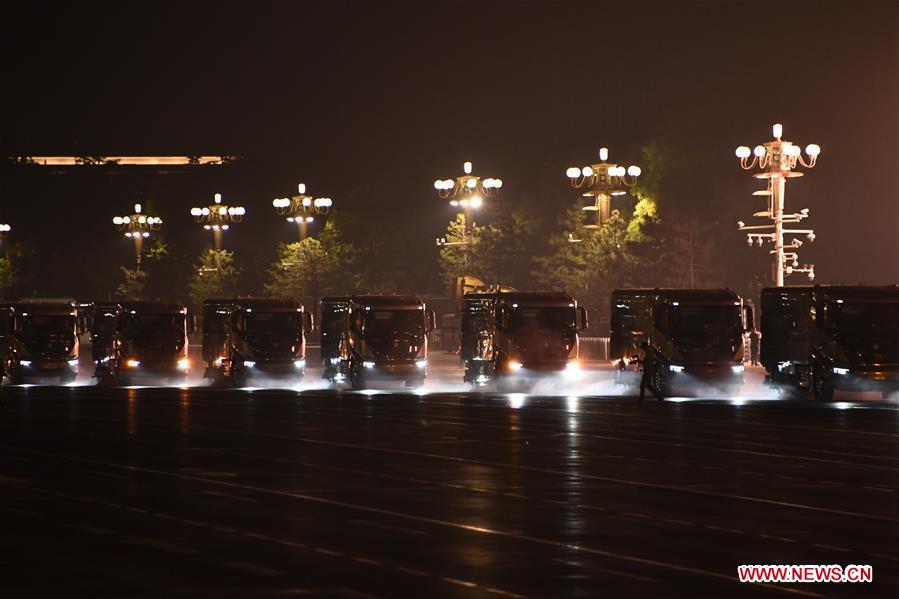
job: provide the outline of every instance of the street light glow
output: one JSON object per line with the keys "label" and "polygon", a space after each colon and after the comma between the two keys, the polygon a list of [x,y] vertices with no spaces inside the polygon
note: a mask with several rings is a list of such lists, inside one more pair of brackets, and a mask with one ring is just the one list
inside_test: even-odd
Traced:
{"label": "street light glow", "polygon": [[633,165],[627,168],[606,162],[608,158],[608,148],[602,147],[599,151],[600,162],[580,168],[572,166],[566,170],[566,175],[575,189],[585,188],[584,196],[593,198],[593,204],[583,208],[596,213],[596,222],[585,226],[592,229],[597,229],[608,223],[611,216],[611,210],[610,197],[627,194],[626,189],[636,184],[636,180],[642,172],[639,166]]}

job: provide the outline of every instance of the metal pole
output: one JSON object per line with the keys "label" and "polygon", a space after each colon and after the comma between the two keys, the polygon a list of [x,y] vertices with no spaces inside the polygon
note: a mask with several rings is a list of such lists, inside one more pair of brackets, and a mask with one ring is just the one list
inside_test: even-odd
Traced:
{"label": "metal pole", "polygon": [[784,259],[783,226],[783,218],[785,187],[785,178],[781,175],[776,175],[772,191],[774,195],[772,204],[774,209],[775,233],[775,251],[774,280],[775,286],[780,287],[784,286]]}
{"label": "metal pole", "polygon": [[308,229],[308,225],[304,217],[297,217],[301,219],[298,220],[298,224],[300,239],[301,242],[307,237]]}
{"label": "metal pole", "polygon": [[136,271],[140,272],[141,268],[142,243],[143,238],[138,235],[134,235],[134,241],[136,257]]}
{"label": "metal pole", "polygon": [[214,239],[214,245],[216,250],[220,250],[222,246],[222,233],[221,229],[213,229]]}

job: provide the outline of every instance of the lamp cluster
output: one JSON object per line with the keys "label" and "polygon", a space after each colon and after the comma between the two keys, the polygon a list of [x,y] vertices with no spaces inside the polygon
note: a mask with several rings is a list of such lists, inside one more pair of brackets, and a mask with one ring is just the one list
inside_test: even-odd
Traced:
{"label": "lamp cluster", "polygon": [[596,222],[584,226],[589,229],[597,229],[608,223],[611,216],[611,207],[610,200],[611,196],[619,196],[627,194],[627,189],[634,186],[642,172],[640,166],[632,165],[626,168],[613,163],[608,162],[608,148],[601,148],[599,152],[600,162],[581,167],[573,166],[566,169],[566,175],[575,189],[584,189],[583,197],[592,198],[583,210],[596,212]]}
{"label": "lamp cluster", "polygon": [[272,203],[278,215],[285,216],[288,222],[303,223],[310,223],[314,221],[314,216],[327,214],[334,203],[330,197],[316,197],[306,194],[306,186],[301,182],[298,186],[298,195],[288,198],[275,198]]}
{"label": "lamp cluster", "polygon": [[451,179],[439,179],[434,182],[434,187],[438,192],[440,197],[444,199],[450,199],[450,205],[467,209],[480,207],[483,203],[484,198],[490,195],[503,186],[502,179],[489,177],[483,179],[472,174],[472,164],[469,160],[463,164],[464,175]]}
{"label": "lamp cluster", "polygon": [[113,218],[113,223],[119,230],[123,232],[125,237],[132,238],[145,238],[149,237],[151,231],[158,231],[163,223],[161,218],[143,214],[142,207],[139,203],[134,205],[134,214],[123,216],[117,216]]}

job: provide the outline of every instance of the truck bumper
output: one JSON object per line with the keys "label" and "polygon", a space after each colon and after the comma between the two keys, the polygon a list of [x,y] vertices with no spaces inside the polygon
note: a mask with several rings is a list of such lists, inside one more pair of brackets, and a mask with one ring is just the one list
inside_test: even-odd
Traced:
{"label": "truck bumper", "polygon": [[834,389],[849,391],[899,391],[899,365],[878,365],[874,366],[862,366],[858,367],[848,366],[844,369],[836,366],[833,370],[832,382]]}

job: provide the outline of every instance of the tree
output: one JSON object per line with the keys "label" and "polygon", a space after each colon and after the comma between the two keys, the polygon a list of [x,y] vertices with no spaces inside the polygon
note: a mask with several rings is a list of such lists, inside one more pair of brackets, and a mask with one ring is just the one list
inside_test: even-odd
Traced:
{"label": "tree", "polygon": [[670,241],[667,245],[666,260],[669,267],[665,279],[667,283],[675,287],[696,288],[720,286],[721,260],[711,233],[717,227],[717,223],[702,222],[695,219],[684,219],[680,220],[671,220],[666,227]]}
{"label": "tree", "polygon": [[241,271],[234,262],[233,253],[222,249],[206,248],[200,255],[198,261],[194,267],[194,272],[188,287],[188,295],[194,307],[199,308],[206,299],[217,297],[225,297],[235,294],[237,279]]}
{"label": "tree", "polygon": [[123,277],[123,281],[118,285],[115,291],[116,297],[121,300],[132,300],[141,297],[145,288],[147,280],[147,275],[146,271],[119,267]]}
{"label": "tree", "polygon": [[280,245],[278,258],[269,269],[270,281],[264,288],[271,295],[298,299],[308,306],[315,306],[322,295],[351,292],[353,287],[352,279],[341,277],[353,257],[351,249],[340,241],[336,226],[329,221],[318,238],[308,237],[299,242]]}

